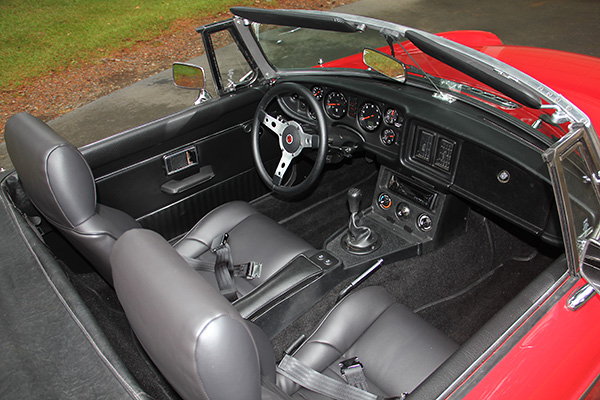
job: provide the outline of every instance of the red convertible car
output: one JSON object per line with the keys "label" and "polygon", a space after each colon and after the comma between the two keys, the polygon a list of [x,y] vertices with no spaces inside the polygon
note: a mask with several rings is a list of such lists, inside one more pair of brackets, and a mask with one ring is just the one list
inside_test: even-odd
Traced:
{"label": "red convertible car", "polygon": [[433,34],[376,19],[330,12],[237,8],[232,8],[233,18],[199,28],[217,93],[207,90],[203,68],[179,62],[172,67],[176,86],[201,91],[197,102],[185,110],[77,150],[39,119],[22,112],[7,122],[4,137],[15,170],[1,173],[0,349],[0,398],[273,399],[600,399],[600,298],[600,143],[592,123],[600,123],[600,59],[544,49],[507,46],[489,32],[464,31]]}

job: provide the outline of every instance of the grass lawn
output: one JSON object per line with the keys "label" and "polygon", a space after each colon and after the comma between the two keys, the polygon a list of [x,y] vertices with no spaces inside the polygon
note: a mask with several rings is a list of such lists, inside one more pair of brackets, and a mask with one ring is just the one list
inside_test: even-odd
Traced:
{"label": "grass lawn", "polygon": [[197,16],[205,16],[228,10],[232,5],[249,5],[255,2],[250,0],[157,0],[1,0],[0,7],[0,90],[14,88],[26,79],[62,69],[72,64],[101,58],[113,50],[125,47],[139,40],[148,39],[169,28],[175,20]]}

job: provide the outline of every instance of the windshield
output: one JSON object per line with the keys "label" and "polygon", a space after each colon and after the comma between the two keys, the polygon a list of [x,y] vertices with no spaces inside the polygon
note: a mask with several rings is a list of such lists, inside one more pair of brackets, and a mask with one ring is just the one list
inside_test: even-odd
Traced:
{"label": "windshield", "polygon": [[[380,32],[373,29],[349,33],[328,31],[306,28],[280,26],[257,23],[252,23],[253,32],[269,62],[278,70],[295,70],[308,68],[347,69],[367,70],[369,68],[363,63],[362,53],[365,48],[377,49],[387,54],[392,54],[392,49]],[[520,107],[515,102],[490,87],[423,53],[409,41],[405,39],[400,42],[393,43],[393,55],[406,66],[409,80],[430,86],[432,89],[439,88],[448,92],[459,93],[508,111]],[[425,78],[424,71],[430,76]]]}
{"label": "windshield", "polygon": [[[311,68],[317,66],[327,67],[329,63],[344,58],[361,54],[365,47],[378,48],[388,45],[378,31],[370,30],[363,32],[343,33],[295,27],[285,27],[265,24],[253,23],[253,30],[267,59],[279,70]],[[351,68],[366,69],[365,65],[361,62],[345,64],[342,68]],[[337,63],[328,67],[337,67]]]}

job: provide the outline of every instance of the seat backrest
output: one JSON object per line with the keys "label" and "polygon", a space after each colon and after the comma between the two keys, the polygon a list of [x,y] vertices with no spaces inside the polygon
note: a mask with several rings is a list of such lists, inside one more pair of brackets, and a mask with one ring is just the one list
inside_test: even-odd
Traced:
{"label": "seat backrest", "polygon": [[242,318],[237,310],[211,285],[192,269],[180,255],[157,233],[141,229],[133,229],[123,234],[114,247],[111,257],[115,289],[131,326],[146,351],[162,373],[184,399],[239,399],[256,400],[261,398],[261,377],[275,382],[275,361],[272,347],[265,334],[256,326]]}
{"label": "seat backrest", "polygon": [[34,205],[47,220],[61,231],[88,259],[108,281],[112,282],[109,259],[110,252],[115,241],[125,230],[140,226],[131,217],[117,210],[97,205],[95,182],[89,166],[79,151],[38,118],[26,113],[20,113],[10,118],[5,127],[5,139],[8,152],[25,191]]}

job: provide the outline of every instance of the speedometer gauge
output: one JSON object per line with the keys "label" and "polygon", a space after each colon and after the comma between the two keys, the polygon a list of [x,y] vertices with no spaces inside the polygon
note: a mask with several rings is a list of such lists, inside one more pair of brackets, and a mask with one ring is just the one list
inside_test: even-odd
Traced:
{"label": "speedometer gauge", "polygon": [[382,115],[379,107],[375,104],[367,102],[368,103],[364,103],[359,112],[358,119],[360,126],[364,129],[368,131],[373,131],[377,129],[381,123]]}
{"label": "speedometer gauge", "polygon": [[348,104],[345,96],[341,92],[333,91],[327,95],[325,103],[325,110],[329,116],[335,119],[339,119],[343,117],[346,113]]}

